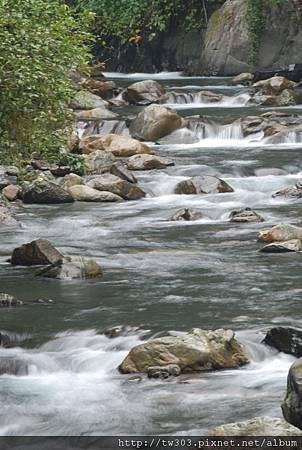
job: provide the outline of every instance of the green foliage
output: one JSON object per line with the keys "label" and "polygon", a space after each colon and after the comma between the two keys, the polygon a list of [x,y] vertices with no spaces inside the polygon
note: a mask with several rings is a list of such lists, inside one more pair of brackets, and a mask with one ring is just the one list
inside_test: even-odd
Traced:
{"label": "green foliage", "polygon": [[89,59],[89,46],[91,36],[86,31],[91,22],[91,13],[79,14],[67,6],[60,0],[0,0],[0,153],[1,159],[12,162],[17,162],[28,158],[33,151],[42,153],[57,152],[63,141],[63,134],[61,130],[71,127],[72,121],[71,112],[67,105],[74,94],[69,82],[68,71],[72,69],[80,69]]}
{"label": "green foliage", "polygon": [[85,171],[85,160],[83,156],[78,154],[69,153],[63,154],[65,153],[62,153],[57,161],[57,163],[61,166],[65,166],[69,167],[76,173],[80,175],[84,175]]}
{"label": "green foliage", "polygon": [[257,55],[259,48],[261,36],[265,28],[265,20],[263,8],[263,0],[248,0],[247,9],[247,17],[249,29],[250,40],[251,46],[250,61],[253,65],[256,63]]}

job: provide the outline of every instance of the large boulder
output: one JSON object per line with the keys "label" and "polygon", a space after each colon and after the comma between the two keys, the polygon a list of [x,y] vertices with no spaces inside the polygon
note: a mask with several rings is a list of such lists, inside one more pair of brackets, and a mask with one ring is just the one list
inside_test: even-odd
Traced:
{"label": "large boulder", "polygon": [[105,100],[108,100],[112,98],[117,89],[116,83],[112,81],[97,80],[92,78],[87,78],[82,82],[82,86],[87,89],[92,93],[101,97]]}
{"label": "large boulder", "polygon": [[22,192],[22,198],[24,203],[31,204],[50,204],[71,203],[74,201],[72,197],[68,192],[58,185],[50,181],[43,179],[39,179],[31,184],[25,186]]}
{"label": "large boulder", "polygon": [[104,107],[99,107],[89,110],[85,110],[77,112],[76,115],[77,120],[81,121],[100,120],[107,120],[114,119],[118,117],[117,114],[116,114]]}
{"label": "large boulder", "polygon": [[302,357],[302,330],[297,328],[289,327],[281,327],[273,327],[268,331],[263,341],[266,344],[277,349],[278,351],[293,355],[297,357]]}
{"label": "large boulder", "polygon": [[206,371],[230,368],[235,368],[248,363],[248,359],[241,345],[236,341],[234,333],[230,330],[225,330],[221,329],[213,331],[206,331],[199,329],[195,329],[182,336],[171,336],[154,339],[133,348],[118,368],[123,373],[136,373],[141,372],[148,373],[151,367],[166,367],[174,364],[180,368],[180,372],[185,373],[197,371]]}
{"label": "large boulder", "polygon": [[233,188],[224,181],[214,176],[204,175],[206,176],[197,176],[187,180],[182,181],[178,183],[175,189],[175,194],[204,194],[227,193],[234,192]]}
{"label": "large boulder", "polygon": [[84,156],[84,160],[86,172],[92,174],[99,174],[110,171],[111,168],[116,161],[116,159],[112,153],[109,151],[98,150]]}
{"label": "large boulder", "polygon": [[51,242],[45,239],[38,239],[14,249],[11,259],[11,264],[14,265],[24,266],[43,265],[53,264],[63,260],[63,255],[55,248]]}
{"label": "large boulder", "polygon": [[294,427],[284,420],[276,417],[265,417],[256,417],[246,421],[231,423],[219,426],[209,430],[206,434],[209,436],[281,436],[298,436],[302,435],[302,432],[298,429]]}
{"label": "large boulder", "polygon": [[296,83],[281,76],[275,76],[266,80],[261,80],[253,84],[253,88],[257,88],[257,89],[261,88],[262,93],[265,95],[269,95],[276,96],[281,94],[285,89],[289,89],[295,87]]}
{"label": "large boulder", "polygon": [[263,222],[264,220],[259,214],[249,208],[244,209],[231,212],[230,217],[230,222],[237,223],[252,223]]}
{"label": "large boulder", "polygon": [[109,103],[98,96],[88,91],[82,90],[78,92],[77,92],[71,102],[71,108],[72,108],[76,110],[91,110],[97,108],[104,108],[108,107]]}
{"label": "large boulder", "polygon": [[161,157],[158,157],[154,155],[134,155],[128,159],[127,165],[128,169],[133,170],[146,170],[163,169],[169,166],[172,166],[176,164],[172,161]]}
{"label": "large boulder", "polygon": [[298,252],[302,251],[302,240],[296,239],[286,241],[282,242],[274,242],[266,245],[260,250],[261,252],[270,253],[275,253],[294,252]]}
{"label": "large boulder", "polygon": [[258,236],[258,240],[260,241],[269,243],[274,242],[283,242],[293,240],[302,240],[302,228],[295,226],[287,224],[280,224],[273,227],[269,230],[261,231]]}
{"label": "large boulder", "polygon": [[111,192],[105,191],[100,192],[100,191],[85,185],[74,185],[69,188],[69,191],[74,199],[74,200],[78,201],[87,202],[112,202],[123,201],[123,198]]}
{"label": "large boulder", "polygon": [[146,144],[142,143],[135,139],[130,138],[125,136],[113,134],[109,134],[101,136],[99,135],[94,135],[83,138],[80,143],[80,148],[83,154],[89,154],[97,150],[104,150],[112,152],[113,155],[117,157],[128,157],[139,154],[150,154],[151,152],[149,148]]}
{"label": "large boulder", "polygon": [[38,276],[42,276],[47,278],[64,279],[81,279],[98,278],[102,276],[102,270],[100,266],[92,259],[85,258],[80,256],[67,256],[57,263],[47,267],[43,269],[37,273]]}
{"label": "large boulder", "polygon": [[180,115],[176,112],[159,105],[150,105],[142,110],[131,123],[129,129],[131,135],[135,138],[146,141],[155,141],[168,135],[174,131],[185,126],[185,122]]}
{"label": "large boulder", "polygon": [[111,174],[106,174],[102,175],[96,176],[86,178],[89,180],[87,184],[88,187],[95,189],[99,191],[104,191],[111,192],[121,197],[126,200],[137,200],[142,198],[146,195],[144,191],[136,185]]}
{"label": "large boulder", "polygon": [[164,87],[156,81],[152,80],[144,80],[132,84],[123,92],[122,96],[125,101],[131,104],[138,105],[149,105],[149,104],[161,101],[165,98],[166,91]]}
{"label": "large boulder", "polygon": [[287,391],[285,399],[282,404],[282,409],[284,417],[287,421],[298,428],[302,429],[302,358],[300,358],[292,365],[289,371],[287,383]]}

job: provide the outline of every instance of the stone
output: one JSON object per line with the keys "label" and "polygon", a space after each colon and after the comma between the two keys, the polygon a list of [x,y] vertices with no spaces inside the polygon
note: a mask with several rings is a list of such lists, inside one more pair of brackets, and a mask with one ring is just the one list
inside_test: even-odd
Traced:
{"label": "stone", "polygon": [[84,181],[82,177],[78,175],[72,173],[67,175],[63,178],[62,185],[62,187],[66,190],[67,190],[73,186],[77,185],[81,185],[84,184]]}
{"label": "stone", "polygon": [[52,204],[71,203],[74,201],[71,195],[65,190],[63,188],[52,182],[40,178],[33,183],[26,185],[22,192],[22,199],[24,203],[31,204]]}
{"label": "stone", "polygon": [[294,252],[298,252],[302,251],[302,240],[296,239],[286,241],[282,242],[274,242],[266,245],[260,250],[261,252],[270,253],[275,253]]}
{"label": "stone", "polygon": [[9,185],[13,184],[17,184],[19,171],[15,166],[10,166],[0,165],[0,189],[2,189]]}
{"label": "stone", "polygon": [[92,174],[98,174],[110,171],[112,166],[116,161],[116,159],[113,154],[109,151],[104,151],[98,150],[88,155],[84,155],[84,160],[85,164],[86,172]]}
{"label": "stone", "polygon": [[113,134],[102,135],[104,136],[97,135],[93,135],[82,139],[80,143],[80,148],[83,154],[89,154],[97,150],[104,150],[112,152],[113,155],[117,157],[128,157],[139,154],[151,154],[150,148],[146,144],[142,143],[135,139],[130,138],[126,136],[119,135]]}
{"label": "stone", "polygon": [[122,94],[122,98],[127,102],[133,105],[147,105],[164,100],[166,92],[165,88],[161,84],[156,81],[152,80],[144,80],[131,84]]}
{"label": "stone", "polygon": [[139,328],[138,327],[134,327],[122,325],[118,326],[108,328],[104,331],[104,335],[108,338],[111,339],[116,338],[121,336],[125,336],[132,335],[138,332]]}
{"label": "stone", "polygon": [[16,200],[18,198],[21,188],[20,190],[20,186],[14,185],[9,185],[2,189],[2,193],[6,199],[12,202]]}
{"label": "stone", "polygon": [[105,174],[103,175],[95,176],[86,178],[89,180],[87,184],[90,187],[99,191],[106,191],[111,192],[121,197],[126,200],[137,200],[142,198],[146,195],[144,191],[136,185],[128,182],[114,175],[110,174]]}
{"label": "stone", "polygon": [[51,242],[45,239],[38,239],[14,249],[11,259],[11,264],[14,265],[23,266],[46,265],[56,263],[63,260],[63,255],[55,248]]}
{"label": "stone", "polygon": [[231,212],[230,217],[230,222],[237,223],[246,223],[259,222],[263,222],[264,220],[259,214],[249,208],[244,209]]}
{"label": "stone", "polygon": [[15,226],[19,224],[11,214],[8,208],[5,207],[0,205],[0,227],[5,226]]}
{"label": "stone", "polygon": [[93,109],[80,111],[76,113],[76,117],[78,121],[103,120],[107,120],[114,119],[118,117],[118,115],[116,114],[104,107],[99,107]]}
{"label": "stone", "polygon": [[112,81],[108,81],[98,80],[92,78],[88,78],[83,81],[82,86],[90,91],[90,92],[99,96],[105,100],[111,99],[117,89],[116,83]]}
{"label": "stone", "polygon": [[38,272],[36,276],[42,276],[47,278],[62,279],[84,279],[97,278],[102,277],[102,270],[100,266],[92,259],[85,258],[80,256],[67,256],[57,263],[47,267]]}
{"label": "stone", "polygon": [[237,84],[244,85],[250,85],[254,78],[254,76],[252,73],[246,72],[244,73],[242,73],[234,77],[231,82],[234,85],[239,85]]}
{"label": "stone", "polygon": [[186,144],[192,144],[200,142],[200,139],[196,133],[191,130],[187,128],[181,128],[158,140],[157,139],[157,143],[161,145]]}
{"label": "stone", "polygon": [[123,198],[111,192],[105,191],[105,190],[101,192],[88,186],[82,185],[74,185],[69,188],[69,192],[76,201],[89,202],[112,202],[123,201]]}
{"label": "stone", "polygon": [[172,161],[161,157],[158,157],[154,155],[134,155],[128,159],[127,165],[128,169],[133,170],[146,170],[163,169],[169,166],[172,166],[176,164]]}
{"label": "stone", "polygon": [[202,214],[199,212],[191,209],[185,208],[180,210],[179,210],[172,216],[170,220],[173,221],[190,221],[197,220],[201,218],[202,218]]}
{"label": "stone", "polygon": [[291,366],[289,372],[287,382],[287,389],[286,396],[282,404],[282,409],[283,415],[286,421],[302,430],[302,358],[300,358]]}
{"label": "stone", "polygon": [[153,378],[166,379],[172,376],[179,376],[181,373],[180,367],[178,365],[174,364],[169,364],[171,365],[163,366],[159,366],[149,367],[147,374],[149,378]]}
{"label": "stone", "polygon": [[248,363],[248,359],[241,345],[236,341],[234,333],[230,330],[224,330],[206,331],[199,329],[194,329],[187,333],[181,336],[168,336],[151,340],[132,348],[119,367],[120,373],[137,373],[141,372],[146,373],[154,366],[165,367],[172,364],[179,366],[181,373],[188,373],[196,371],[206,371],[230,368],[235,368]]}
{"label": "stone", "polygon": [[[6,293],[0,293],[0,307],[12,307],[16,306],[21,305],[24,303],[13,296]],[[3,336],[4,335],[0,334],[0,341],[1,347],[3,344]]]}
{"label": "stone", "polygon": [[277,98],[277,105],[280,106],[291,106],[296,105],[296,102],[294,96],[291,91],[290,89],[286,89],[281,92],[281,93]]}
{"label": "stone", "polygon": [[91,110],[97,108],[105,108],[109,106],[109,103],[98,96],[88,91],[82,90],[78,92],[77,92],[72,100],[70,105],[72,109],[79,110]]}
{"label": "stone", "polygon": [[127,165],[120,161],[116,162],[118,163],[113,164],[110,170],[110,173],[122,179],[131,183],[136,184],[137,182],[137,180],[133,174],[128,170]]}
{"label": "stone", "polygon": [[178,183],[175,189],[175,194],[188,194],[186,195],[195,194],[206,194],[225,193],[234,192],[233,188],[224,181],[214,176],[207,175],[203,176],[197,176],[187,180],[182,181]]}
{"label": "stone", "polygon": [[272,196],[273,198],[282,197],[295,199],[299,199],[302,198],[302,183],[300,182],[294,186],[288,187],[276,192]]}
{"label": "stone", "polygon": [[185,126],[187,124],[178,113],[160,105],[150,105],[142,110],[131,123],[129,129],[132,137],[145,141],[155,141],[168,135],[174,131]]}
{"label": "stone", "polygon": [[296,356],[297,358],[302,357],[302,330],[297,328],[289,327],[283,327],[281,326],[272,328],[268,331],[263,341],[266,344],[277,349],[278,351]]}
{"label": "stone", "polygon": [[283,242],[293,240],[302,240],[302,228],[295,226],[287,224],[280,224],[273,227],[269,230],[266,230],[259,233],[258,238],[259,241],[270,243],[273,242]]}
{"label": "stone", "polygon": [[[206,432],[207,436],[279,436],[298,436],[302,435],[302,432],[288,423],[283,419],[275,417],[257,417],[247,420],[247,421],[231,423],[219,426]],[[266,446],[264,448],[266,449],[271,448]],[[250,448],[255,448],[258,446],[254,446]]]}
{"label": "stone", "polygon": [[276,96],[281,94],[283,90],[292,88],[296,86],[296,83],[281,76],[275,76],[273,77],[265,80],[261,80],[257,82],[252,85],[253,88],[261,88],[262,91],[264,95],[269,95]]}

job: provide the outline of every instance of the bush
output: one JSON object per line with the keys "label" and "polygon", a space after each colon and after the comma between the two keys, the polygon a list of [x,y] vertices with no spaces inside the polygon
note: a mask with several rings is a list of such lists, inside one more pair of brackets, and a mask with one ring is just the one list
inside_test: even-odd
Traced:
{"label": "bush", "polygon": [[90,58],[89,47],[91,36],[86,32],[91,19],[91,14],[77,13],[59,0],[0,0],[0,155],[2,160],[17,162],[27,158],[33,150],[42,154],[56,152],[62,143],[64,134],[61,130],[68,128],[72,122],[72,116],[68,104],[74,93],[69,83],[68,71],[72,69],[81,69]]}

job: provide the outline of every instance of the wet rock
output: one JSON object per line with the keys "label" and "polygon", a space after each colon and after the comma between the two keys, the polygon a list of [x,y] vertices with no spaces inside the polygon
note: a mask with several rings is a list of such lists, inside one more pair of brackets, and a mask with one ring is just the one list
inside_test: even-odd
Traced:
{"label": "wet rock", "polygon": [[289,327],[275,327],[268,330],[268,331],[263,342],[268,345],[277,349],[278,351],[300,357],[302,356],[302,330],[297,328]]}
{"label": "wet rock", "polygon": [[27,363],[23,361],[18,359],[14,356],[0,356],[0,375],[5,375],[3,374],[20,376],[29,374],[28,373],[28,368]]}
{"label": "wet rock", "polygon": [[77,185],[69,187],[69,191],[72,196],[74,200],[78,201],[87,202],[112,202],[123,201],[123,198],[111,192],[105,191],[100,192],[100,191],[85,185]]}
{"label": "wet rock", "polygon": [[294,252],[298,252],[302,251],[302,240],[294,239],[283,242],[275,242],[268,244],[265,246],[260,250],[261,252],[270,253],[275,253]]}
{"label": "wet rock", "polygon": [[110,174],[101,175],[92,177],[88,177],[88,181],[87,186],[88,186],[99,191],[107,191],[117,195],[121,197],[126,200],[137,200],[142,198],[146,195],[144,191],[136,185],[128,182],[114,175]]}
{"label": "wet rock", "polygon": [[291,106],[296,105],[296,102],[293,95],[292,94],[291,90],[287,89],[284,89],[281,94],[278,96],[277,101],[278,106]]}
{"label": "wet rock", "polygon": [[82,82],[82,86],[87,89],[92,93],[100,97],[105,100],[108,100],[112,98],[117,89],[116,83],[112,81],[108,81],[98,80],[91,78],[87,78]]}
{"label": "wet rock", "polygon": [[191,209],[185,208],[180,210],[179,210],[172,216],[170,220],[173,221],[192,221],[200,219],[202,216],[203,215],[199,212]]}
{"label": "wet rock", "polygon": [[172,376],[178,376],[181,374],[181,370],[179,366],[175,364],[169,364],[171,365],[163,366],[159,366],[149,367],[147,373],[149,378],[166,379]]}
{"label": "wet rock", "polygon": [[252,73],[246,72],[244,73],[242,73],[236,76],[232,79],[231,84],[236,85],[240,84],[243,85],[250,85],[253,80],[254,76]]}
{"label": "wet rock", "polygon": [[98,150],[88,155],[84,155],[84,158],[86,170],[87,173],[98,174],[110,171],[111,167],[117,161],[113,154],[109,151],[104,151]]}
{"label": "wet rock", "polygon": [[172,166],[176,164],[172,161],[161,157],[158,157],[154,155],[134,155],[128,159],[127,165],[128,169],[133,170],[146,170],[163,169],[169,166]]}
{"label": "wet rock", "polygon": [[247,208],[240,210],[231,212],[230,217],[230,222],[237,223],[246,223],[259,222],[263,222],[264,220],[259,214],[249,208]]}
{"label": "wet rock", "polygon": [[15,249],[12,254],[11,261],[11,265],[25,266],[42,265],[46,265],[56,263],[63,260],[63,255],[55,248],[51,242],[45,239],[38,239],[23,245]]}
{"label": "wet rock", "polygon": [[285,188],[277,192],[272,195],[273,198],[282,197],[295,199],[299,199],[302,198],[302,183],[300,182],[295,185],[296,186],[290,186],[292,187]]}
{"label": "wet rock", "polygon": [[149,148],[146,144],[142,143],[135,139],[130,138],[125,136],[113,134],[106,134],[108,135],[101,136],[97,135],[89,136],[81,140],[80,145],[80,149],[84,154],[88,154],[97,150],[104,150],[112,152],[113,155],[117,157],[128,157],[139,154],[150,154],[151,152]]}
{"label": "wet rock", "polygon": [[116,162],[118,163],[113,164],[110,171],[111,173],[112,174],[128,182],[135,184],[137,183],[137,180],[133,174],[128,169],[126,165],[120,161]]}
{"label": "wet rock", "polygon": [[12,202],[16,200],[18,197],[21,190],[20,186],[14,185],[7,185],[2,191],[2,193],[6,199]]}
{"label": "wet rock", "polygon": [[97,108],[105,108],[109,106],[108,102],[104,100],[98,96],[88,91],[82,90],[78,92],[77,92],[70,105],[72,109],[79,110],[91,110]]}
{"label": "wet rock", "polygon": [[278,106],[277,97],[273,95],[265,95],[260,92],[254,94],[249,101],[250,104],[255,104],[265,106]]}
{"label": "wet rock", "polygon": [[57,263],[47,267],[43,269],[37,273],[38,276],[42,276],[47,278],[62,279],[84,279],[97,278],[102,276],[102,270],[100,266],[94,260],[78,256],[67,256]]}
{"label": "wet rock", "polygon": [[18,223],[11,214],[8,208],[5,207],[0,205],[0,227],[5,226],[5,227],[14,226],[18,225]]}
{"label": "wet rock", "polygon": [[253,88],[261,88],[263,93],[262,94],[275,96],[280,94],[283,90],[292,88],[296,86],[296,83],[281,76],[275,76],[273,77],[265,80],[261,80],[253,84]]}
{"label": "wet rock", "polygon": [[115,337],[125,336],[136,333],[139,329],[138,327],[134,327],[122,325],[118,326],[109,328],[104,331],[104,335],[110,339],[117,338]]}
{"label": "wet rock", "polygon": [[22,195],[22,199],[24,203],[31,204],[50,204],[71,203],[74,201],[71,195],[65,190],[61,187],[54,183],[43,179],[39,179],[33,183],[26,186],[23,190]]}
{"label": "wet rock", "polygon": [[223,100],[223,95],[217,94],[213,92],[209,91],[200,91],[198,96],[201,102],[204,103],[214,103],[219,102]]}
{"label": "wet rock", "polygon": [[284,420],[279,418],[273,417],[256,417],[252,419],[242,422],[238,422],[222,425],[208,431],[207,431],[206,435],[211,436],[295,436],[302,435],[302,432],[288,423]]}
{"label": "wet rock", "polygon": [[65,176],[62,182],[63,183],[62,186],[65,190],[67,190],[73,186],[80,185],[84,184],[84,181],[82,177],[78,175],[72,173]]}
{"label": "wet rock", "polygon": [[141,372],[148,373],[149,369],[154,366],[165,367],[172,364],[179,366],[182,373],[198,371],[205,371],[229,368],[235,368],[248,363],[248,359],[241,346],[236,340],[234,334],[231,330],[224,330],[206,331],[198,329],[194,329],[183,336],[170,336],[151,340],[137,346],[132,349],[119,367],[120,372],[125,373],[136,373]]}
{"label": "wet rock", "polygon": [[161,101],[165,99],[166,90],[163,86],[156,81],[152,80],[143,80],[130,85],[127,89],[123,92],[122,97],[125,101],[133,105],[147,105]]}
{"label": "wet rock", "polygon": [[180,115],[176,112],[159,105],[150,105],[142,110],[131,123],[129,128],[131,136],[135,138],[146,141],[156,141],[168,135],[174,131],[187,125]]}
{"label": "wet rock", "polygon": [[175,194],[208,194],[223,193],[234,192],[233,188],[224,181],[214,176],[204,175],[206,176],[197,176],[187,180],[178,183],[175,189]]}
{"label": "wet rock", "polygon": [[[12,307],[16,306],[21,305],[24,303],[13,296],[6,293],[0,293],[0,307]],[[3,339],[1,333],[0,335],[0,343]],[[1,344],[2,346],[2,343]]]}
{"label": "wet rock", "polygon": [[1,165],[0,168],[0,189],[2,189],[11,184],[17,184],[18,177],[19,171],[15,166],[9,166]]}
{"label": "wet rock", "polygon": [[293,240],[302,240],[302,228],[295,226],[287,224],[280,224],[273,227],[270,230],[266,230],[259,233],[258,238],[259,241],[270,243],[273,242],[283,242]]}
{"label": "wet rock", "polygon": [[286,396],[282,404],[282,410],[284,418],[290,423],[298,428],[302,429],[302,358],[300,358],[291,366],[289,372],[287,382],[287,391]]}
{"label": "wet rock", "polygon": [[102,120],[107,120],[114,119],[118,117],[118,115],[116,114],[104,107],[98,107],[100,108],[96,108],[89,110],[85,110],[77,112],[76,115],[77,120],[82,121],[97,120],[104,119]]}

